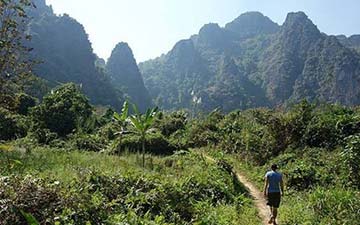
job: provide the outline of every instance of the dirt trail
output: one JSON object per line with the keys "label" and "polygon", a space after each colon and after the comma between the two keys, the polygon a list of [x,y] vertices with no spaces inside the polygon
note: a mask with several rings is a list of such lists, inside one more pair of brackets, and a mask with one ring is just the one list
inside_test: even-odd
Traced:
{"label": "dirt trail", "polygon": [[241,173],[237,171],[235,171],[238,179],[249,191],[250,195],[253,197],[254,203],[258,210],[259,216],[264,224],[268,224],[269,216],[269,210],[266,204],[263,194],[255,185],[248,181],[246,177]]}
{"label": "dirt trail", "polygon": [[[269,216],[269,209],[266,204],[266,201],[264,197],[262,192],[252,183],[247,179],[245,175],[240,172],[233,169],[233,173],[236,174],[237,179],[247,188],[249,192],[253,199],[255,205],[258,211],[258,214],[261,219],[263,224],[266,225],[268,224]],[[216,162],[216,160],[209,156],[205,155],[205,156],[209,161]]]}

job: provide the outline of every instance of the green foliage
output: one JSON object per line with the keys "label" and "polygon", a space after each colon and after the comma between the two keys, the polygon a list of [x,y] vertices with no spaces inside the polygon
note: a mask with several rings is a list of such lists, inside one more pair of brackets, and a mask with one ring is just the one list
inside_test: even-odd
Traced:
{"label": "green foliage", "polygon": [[342,143],[343,139],[345,137],[360,131],[359,125],[360,121],[358,117],[354,115],[353,111],[344,107],[337,105],[325,105],[323,109],[321,106],[318,110],[313,113],[313,117],[307,126],[306,131],[304,135],[304,140],[306,144],[312,147],[316,147],[333,148]]}
{"label": "green foliage", "polygon": [[[145,151],[148,153],[159,155],[168,155],[173,153],[176,149],[176,147],[171,143],[161,134],[157,132],[155,133],[148,133],[145,142]],[[120,142],[116,142],[115,151],[117,153],[121,153],[125,151],[136,152],[138,152],[141,148],[142,150],[142,138],[138,135],[127,135],[122,138],[121,144]]]}
{"label": "green foliage", "polygon": [[44,98],[42,103],[34,108],[31,113],[31,116],[34,122],[34,132],[37,129],[48,129],[52,132],[56,133],[60,136],[65,136],[75,131],[77,127],[77,123],[80,119],[87,120],[91,116],[92,112],[92,108],[86,98],[79,90],[74,84],[65,84],[55,90]]}
{"label": "green foliage", "polygon": [[28,125],[26,119],[21,116],[17,115],[15,115],[11,112],[7,110],[0,107],[0,140],[12,140],[18,138],[24,137],[27,133]]}
{"label": "green foliage", "polygon": [[103,138],[97,135],[83,134],[75,134],[70,137],[71,146],[75,149],[87,151],[90,151],[99,152],[105,149],[106,147],[106,140]]}
{"label": "green foliage", "polygon": [[218,124],[223,118],[223,115],[218,111],[213,111],[213,112],[206,116],[205,118],[201,119],[201,118],[191,121],[190,127],[188,128],[187,135],[188,145],[191,147],[201,147],[209,145],[213,145],[217,143],[218,141],[218,137],[217,132],[219,131]]}
{"label": "green foliage", "polygon": [[[154,158],[153,169],[139,168],[132,160],[132,154],[122,158],[91,153],[69,152],[44,149],[34,151],[29,155],[22,155],[15,152],[9,156],[13,158],[21,157],[24,164],[15,174],[0,180],[0,198],[5,200],[1,202],[4,207],[2,214],[4,225],[26,223],[22,214],[21,210],[30,214],[41,224],[45,223],[74,224],[126,223],[145,224],[202,224],[210,219],[230,224],[246,224],[251,220],[254,225],[255,211],[250,208],[250,200],[246,197],[244,189],[233,183],[232,176],[214,164],[208,164],[197,154],[176,155],[164,158]],[[68,165],[63,164],[64,160],[69,161]],[[172,165],[168,165],[167,161],[173,161]],[[0,161],[4,160],[0,154]]]}
{"label": "green foliage", "polygon": [[180,130],[184,130],[186,128],[187,120],[187,115],[185,112],[181,111],[175,111],[177,112],[167,113],[159,113],[154,125],[155,128],[159,129],[162,134],[167,137],[169,137],[176,132]]}
{"label": "green foliage", "polygon": [[152,126],[156,115],[158,111],[157,107],[151,109],[147,109],[145,114],[140,113],[136,105],[134,103],[133,105],[133,109],[135,114],[131,115],[130,118],[131,124],[139,135],[141,139],[142,143],[143,164],[144,167],[145,163],[145,154],[146,148],[145,150],[146,135],[149,131]]}
{"label": "green foliage", "polygon": [[40,225],[40,224],[31,214],[27,213],[26,213],[23,211],[21,211],[21,213],[24,217],[26,220],[28,224],[29,225]]}
{"label": "green foliage", "polygon": [[34,107],[36,104],[36,99],[24,93],[19,93],[21,94],[17,94],[15,98],[15,109],[17,113],[23,115],[27,115],[29,112],[30,108]]}
{"label": "green foliage", "polygon": [[309,188],[317,183],[317,174],[316,167],[301,161],[297,161],[293,167],[289,170],[287,172],[288,176],[287,177],[287,186],[293,188],[297,190],[304,190]]}
{"label": "green foliage", "polygon": [[346,171],[348,176],[348,180],[350,185],[356,187],[360,190],[360,164],[359,166],[360,158],[360,136],[358,135],[353,135],[355,136],[351,136],[346,139],[347,143],[347,144],[342,153],[342,158],[346,167]]}
{"label": "green foliage", "polygon": [[316,220],[313,222],[317,221],[321,224],[331,224],[337,221],[342,221],[342,224],[355,224],[358,222],[358,218],[360,207],[359,193],[354,192],[345,190],[337,189],[331,189],[317,188],[314,192],[310,194],[309,199],[309,204],[313,211],[316,216]]}

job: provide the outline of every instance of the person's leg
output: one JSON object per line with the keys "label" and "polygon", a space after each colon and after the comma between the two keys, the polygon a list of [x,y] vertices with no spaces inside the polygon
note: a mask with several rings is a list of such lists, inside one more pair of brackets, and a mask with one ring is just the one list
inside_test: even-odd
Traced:
{"label": "person's leg", "polygon": [[276,220],[278,212],[278,208],[274,207],[273,206],[272,211],[273,223],[276,224]]}
{"label": "person's leg", "polygon": [[270,218],[268,223],[270,224],[273,223],[274,219],[273,221],[273,207],[271,206],[269,207],[270,211]]}

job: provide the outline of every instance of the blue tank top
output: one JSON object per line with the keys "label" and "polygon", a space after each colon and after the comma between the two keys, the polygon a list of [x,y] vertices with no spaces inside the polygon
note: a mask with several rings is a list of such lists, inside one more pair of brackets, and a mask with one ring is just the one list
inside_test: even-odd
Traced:
{"label": "blue tank top", "polygon": [[269,181],[269,185],[268,190],[269,193],[275,193],[280,192],[280,182],[282,179],[282,174],[274,171],[270,171],[266,173],[265,177],[267,177]]}

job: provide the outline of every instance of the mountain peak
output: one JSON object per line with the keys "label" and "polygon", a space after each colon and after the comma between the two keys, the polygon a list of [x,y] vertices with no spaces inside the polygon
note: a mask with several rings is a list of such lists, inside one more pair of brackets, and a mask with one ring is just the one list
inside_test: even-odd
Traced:
{"label": "mountain peak", "polygon": [[304,21],[309,19],[307,15],[302,11],[297,11],[299,12],[291,12],[287,14],[287,16],[286,20],[291,20]]}
{"label": "mountain peak", "polygon": [[201,28],[199,32],[199,36],[210,36],[216,34],[214,35],[221,33],[222,31],[222,30],[218,24],[216,23],[209,23],[207,24],[206,24]]}
{"label": "mountain peak", "polygon": [[242,14],[230,23],[226,24],[225,29],[233,32],[238,34],[239,35],[244,38],[255,36],[259,34],[268,34],[277,32],[279,28],[279,25],[275,23],[270,19],[259,12],[247,12],[243,14]]}
{"label": "mountain peak", "polygon": [[308,17],[304,12],[298,11],[300,12],[292,12],[288,13],[288,14],[285,21],[283,25],[283,27],[287,28],[290,27],[294,28],[295,27],[302,27],[302,28],[306,27],[318,32],[319,34],[320,32],[317,27]]}
{"label": "mountain peak", "polygon": [[[117,44],[113,50],[109,59],[107,60],[109,61],[118,61],[123,62],[127,64],[135,64],[136,66],[136,61],[135,59],[132,51],[127,42],[121,42]],[[116,62],[117,65],[118,62]]]}
{"label": "mountain peak", "polygon": [[131,49],[128,44],[124,42],[119,42],[115,47],[112,52],[110,57],[106,65],[106,69],[110,75],[110,79],[112,83],[115,87],[119,88],[125,92],[128,96],[127,97],[134,103],[143,111],[151,104],[151,100],[145,87],[143,81],[142,77]]}
{"label": "mountain peak", "polygon": [[310,41],[314,41],[320,38],[322,35],[318,28],[317,27],[308,17],[304,12],[290,12],[292,13],[288,13],[287,17],[284,23],[281,28],[282,32],[282,34],[288,37],[301,38],[305,38],[309,40]]}

